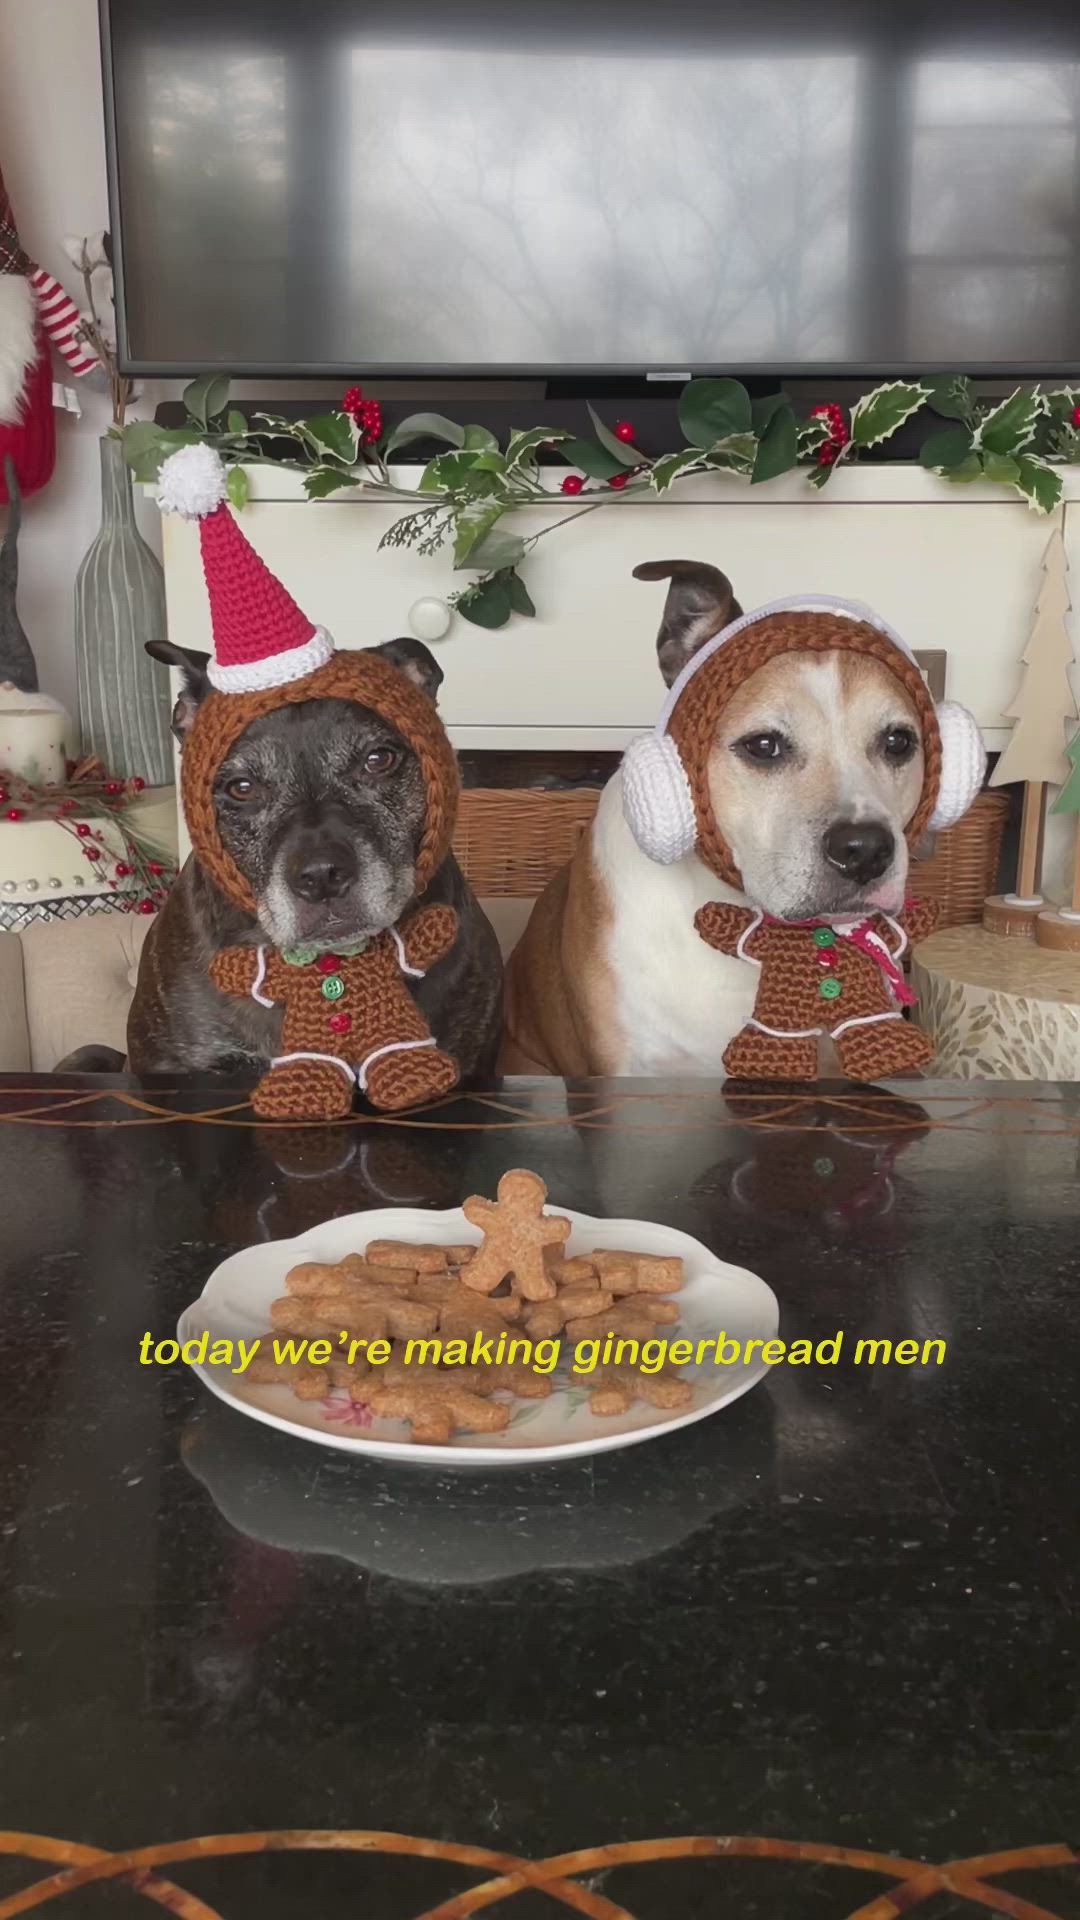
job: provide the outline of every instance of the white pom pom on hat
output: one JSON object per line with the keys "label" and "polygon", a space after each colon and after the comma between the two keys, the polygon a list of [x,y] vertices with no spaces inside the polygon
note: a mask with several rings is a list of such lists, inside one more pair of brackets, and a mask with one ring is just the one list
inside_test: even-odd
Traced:
{"label": "white pom pom on hat", "polygon": [[227,497],[226,470],[219,454],[211,447],[199,443],[181,447],[163,461],[158,478],[158,504],[163,512],[173,512],[187,519],[201,519],[221,508]]}

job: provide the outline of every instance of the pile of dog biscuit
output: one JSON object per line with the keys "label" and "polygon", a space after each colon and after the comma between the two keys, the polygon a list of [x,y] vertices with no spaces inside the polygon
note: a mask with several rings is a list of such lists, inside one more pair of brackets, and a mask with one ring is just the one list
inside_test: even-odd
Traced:
{"label": "pile of dog biscuit", "polygon": [[[679,1319],[673,1295],[684,1283],[682,1259],[607,1249],[565,1258],[570,1221],[545,1212],[546,1188],[537,1174],[517,1169],[502,1176],[496,1202],[474,1197],[463,1203],[463,1215],[484,1234],[480,1244],[430,1245],[383,1239],[335,1264],[309,1262],[293,1268],[286,1277],[286,1293],[271,1304],[272,1335],[340,1346],[325,1365],[275,1358],[266,1341],[247,1372],[253,1383],[289,1385],[301,1400],[320,1401],[343,1389],[372,1416],[406,1420],[413,1441],[445,1445],[455,1433],[493,1433],[508,1427],[515,1399],[540,1399],[553,1393],[551,1378],[514,1354],[542,1340],[595,1341],[594,1355],[618,1353],[618,1341],[642,1343],[666,1335]],[[589,1388],[589,1406],[596,1415],[622,1415],[638,1400],[673,1411],[690,1404],[692,1386],[668,1364],[648,1373],[622,1360],[573,1370]],[[448,1364],[415,1348],[437,1340],[442,1351],[451,1342],[495,1345],[481,1364]],[[388,1342],[389,1358],[373,1364],[359,1346]]]}

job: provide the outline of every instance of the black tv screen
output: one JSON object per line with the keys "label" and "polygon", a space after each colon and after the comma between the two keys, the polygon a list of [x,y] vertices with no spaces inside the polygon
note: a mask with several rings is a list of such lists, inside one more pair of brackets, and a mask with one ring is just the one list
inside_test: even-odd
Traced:
{"label": "black tv screen", "polygon": [[130,371],[400,374],[898,373],[922,368],[1066,374],[1080,367],[1080,0],[936,0],[291,0],[101,0],[122,353]]}

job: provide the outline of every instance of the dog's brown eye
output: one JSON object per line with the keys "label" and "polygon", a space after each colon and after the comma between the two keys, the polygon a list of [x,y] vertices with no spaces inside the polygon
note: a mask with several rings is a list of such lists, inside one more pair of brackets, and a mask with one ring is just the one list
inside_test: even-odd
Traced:
{"label": "dog's brown eye", "polygon": [[760,733],[748,735],[736,742],[736,750],[748,759],[757,764],[777,763],[787,753],[788,745],[786,737],[777,731],[768,731]]}
{"label": "dog's brown eye", "polygon": [[227,797],[232,800],[240,802],[249,802],[259,797],[261,790],[256,782],[245,778],[236,778],[226,783],[224,790]]}
{"label": "dog's brown eye", "polygon": [[904,725],[887,729],[881,737],[881,749],[885,758],[892,764],[900,765],[910,760],[914,753],[917,742],[914,730]]}
{"label": "dog's brown eye", "polygon": [[372,750],[367,754],[363,763],[363,772],[366,776],[374,778],[384,777],[396,769],[401,761],[402,755],[397,749],[387,747]]}

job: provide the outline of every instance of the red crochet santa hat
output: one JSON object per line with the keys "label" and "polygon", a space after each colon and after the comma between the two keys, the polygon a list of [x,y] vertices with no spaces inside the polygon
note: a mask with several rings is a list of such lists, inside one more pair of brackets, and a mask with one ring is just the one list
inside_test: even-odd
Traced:
{"label": "red crochet santa hat", "polygon": [[325,665],[335,653],[332,637],[305,615],[247,540],[227,505],[226,470],[217,452],[203,444],[178,449],[160,467],[158,501],[161,509],[199,522],[202,555],[211,611],[215,653],[207,671],[212,685],[222,693],[253,693],[286,686]]}

